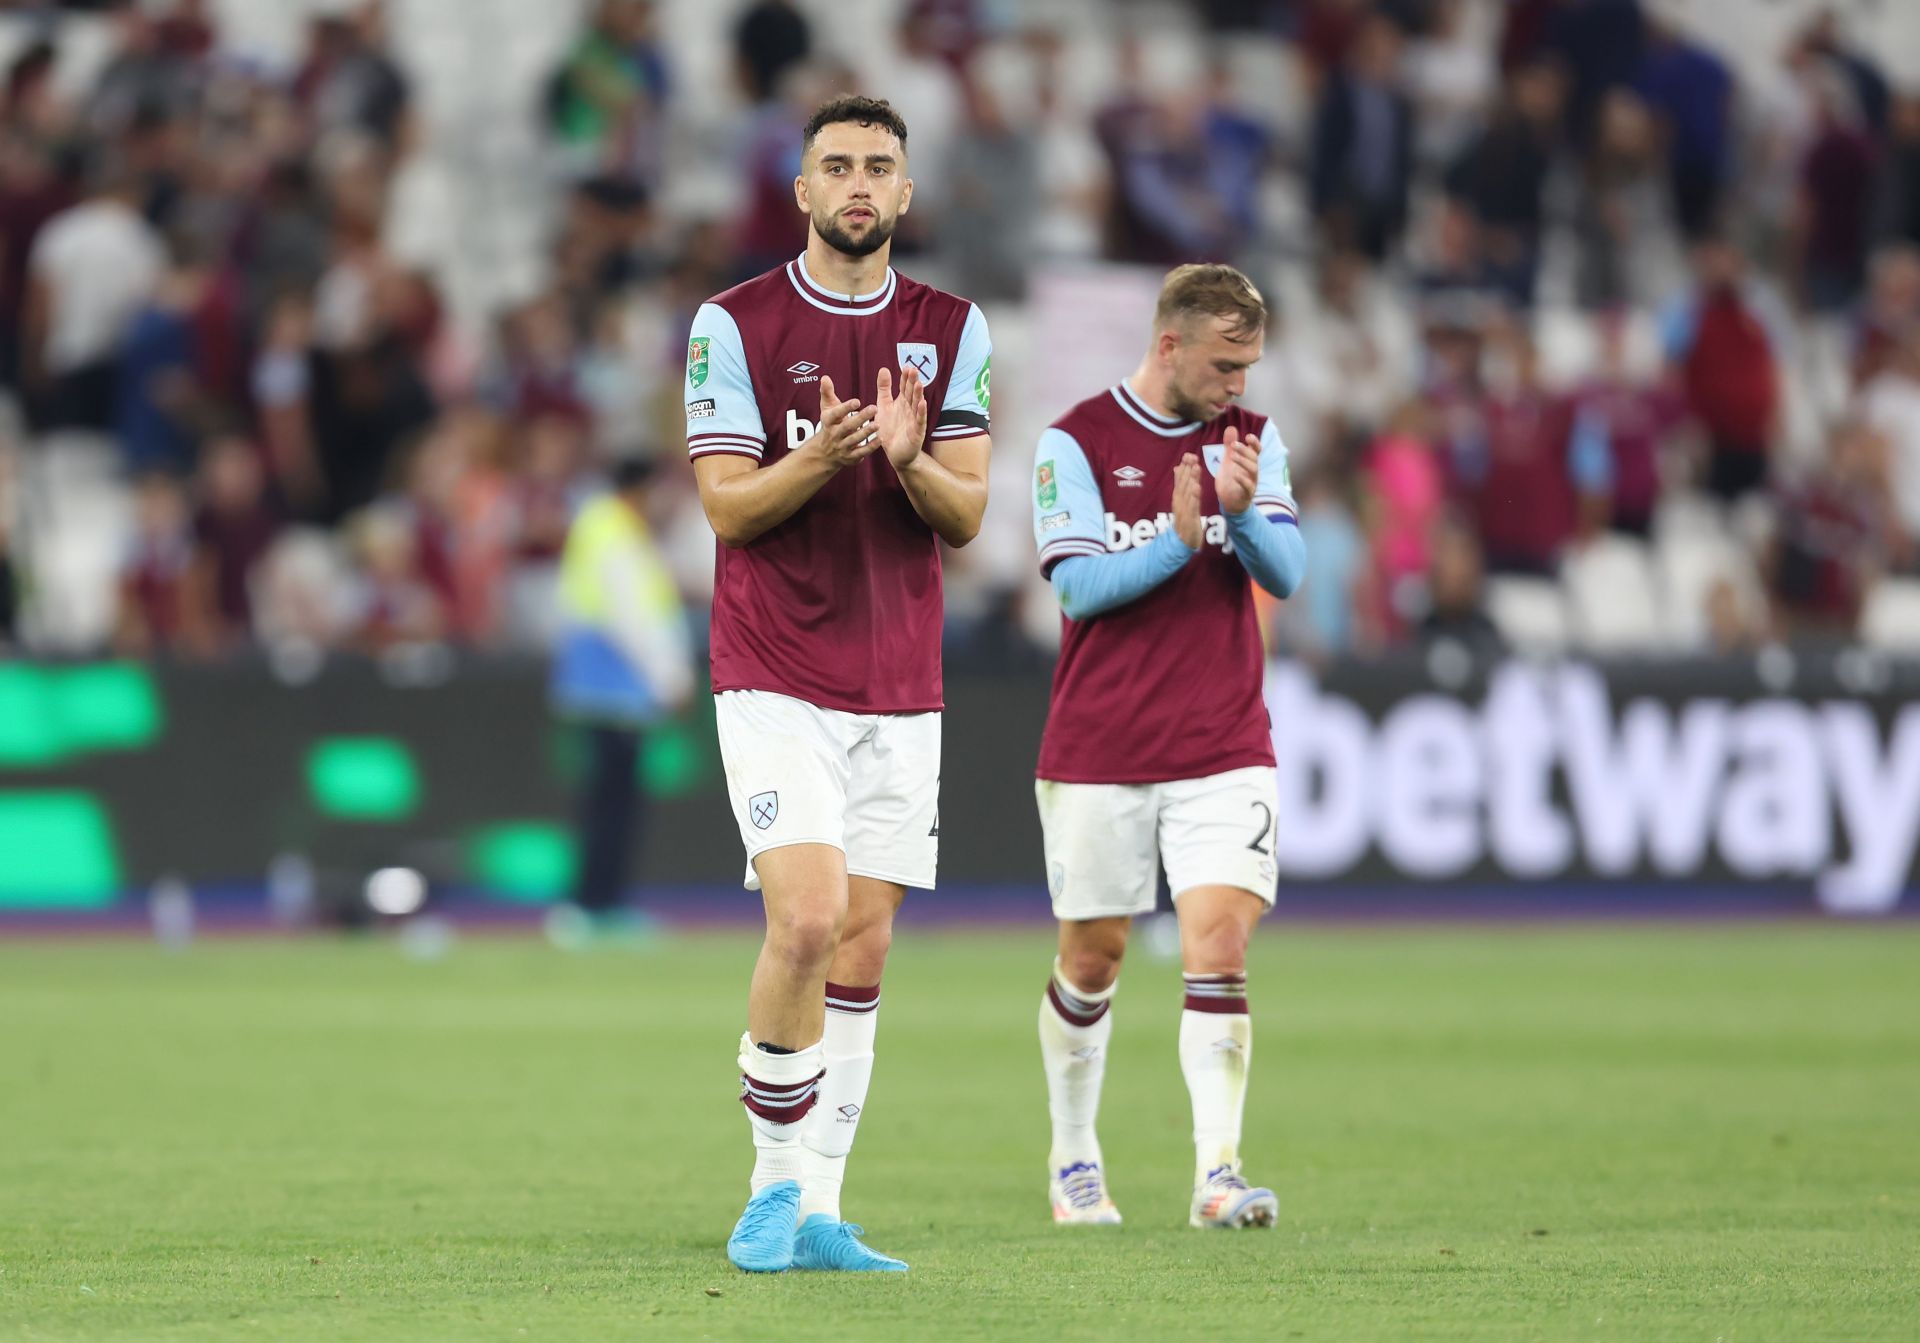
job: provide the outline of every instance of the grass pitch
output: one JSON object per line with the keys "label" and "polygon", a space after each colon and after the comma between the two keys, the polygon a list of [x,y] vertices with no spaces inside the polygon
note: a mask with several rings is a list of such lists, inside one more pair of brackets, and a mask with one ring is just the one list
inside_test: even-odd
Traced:
{"label": "grass pitch", "polygon": [[753,944],[735,935],[673,937],[647,952],[565,956],[531,941],[464,941],[439,963],[411,963],[387,940],[209,943],[172,956],[144,945],[29,942],[0,947],[0,1340],[1041,1339],[1721,1339],[1912,1338],[1920,1327],[1920,936],[1906,928],[1795,927],[1521,931],[1316,931],[1264,928],[1251,973],[1257,1040],[1246,1144],[1249,1174],[1281,1191],[1281,1222],[1267,1234],[1187,1230],[1188,1108],[1175,1057],[1178,969],[1138,957],[1123,976],[1102,1133],[1124,1228],[1055,1230],[1044,1203],[1045,1104],[1032,1025],[1051,950],[1045,933],[902,936],[884,994],[876,1083],[847,1186],[847,1214],[915,1267],[905,1275],[743,1277],[722,1256],[750,1159],[732,1068]]}

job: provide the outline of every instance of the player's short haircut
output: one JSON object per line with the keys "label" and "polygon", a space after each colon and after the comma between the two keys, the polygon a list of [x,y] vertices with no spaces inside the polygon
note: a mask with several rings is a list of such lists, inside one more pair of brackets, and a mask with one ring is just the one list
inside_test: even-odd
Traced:
{"label": "player's short haircut", "polygon": [[1229,335],[1234,340],[1249,340],[1266,326],[1267,308],[1261,293],[1246,275],[1230,265],[1209,263],[1180,265],[1169,273],[1163,285],[1155,313],[1156,330],[1204,317],[1224,318],[1230,322]]}
{"label": "player's short haircut", "polygon": [[856,95],[843,95],[821,104],[807,121],[803,134],[803,151],[810,150],[819,132],[829,124],[848,123],[878,127],[892,133],[899,141],[904,152],[907,144],[907,128],[900,114],[885,100]]}

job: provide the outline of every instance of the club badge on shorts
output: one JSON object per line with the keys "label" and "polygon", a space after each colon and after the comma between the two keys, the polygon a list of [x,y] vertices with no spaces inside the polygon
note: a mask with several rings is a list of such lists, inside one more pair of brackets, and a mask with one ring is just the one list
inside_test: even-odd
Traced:
{"label": "club badge on shorts", "polygon": [[761,830],[768,830],[777,818],[779,808],[778,791],[770,791],[753,795],[748,799],[750,819],[755,827]]}
{"label": "club badge on shorts", "polygon": [[920,342],[897,342],[898,364],[903,371],[910,367],[917,370],[923,384],[929,384],[935,379],[939,368],[937,350],[935,344]]}

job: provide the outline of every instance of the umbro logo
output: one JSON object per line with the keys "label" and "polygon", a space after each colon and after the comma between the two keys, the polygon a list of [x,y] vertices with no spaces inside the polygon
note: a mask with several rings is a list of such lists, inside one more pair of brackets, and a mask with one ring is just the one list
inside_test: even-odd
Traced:
{"label": "umbro logo", "polygon": [[794,384],[818,381],[819,365],[810,361],[802,360],[789,366],[786,371],[793,375]]}
{"label": "umbro logo", "polygon": [[850,1103],[838,1107],[838,1112],[841,1117],[837,1122],[850,1123],[856,1122],[861,1110],[860,1105]]}
{"label": "umbro logo", "polygon": [[1070,1056],[1083,1061],[1089,1062],[1100,1056],[1101,1047],[1096,1045],[1086,1045],[1073,1050]]}
{"label": "umbro logo", "polygon": [[1121,487],[1141,487],[1145,477],[1146,473],[1138,468],[1130,465],[1126,465],[1114,470],[1113,474],[1119,482]]}
{"label": "umbro logo", "polygon": [[1224,1037],[1213,1042],[1212,1048],[1217,1052],[1235,1054],[1243,1052],[1243,1046],[1240,1041],[1231,1037]]}

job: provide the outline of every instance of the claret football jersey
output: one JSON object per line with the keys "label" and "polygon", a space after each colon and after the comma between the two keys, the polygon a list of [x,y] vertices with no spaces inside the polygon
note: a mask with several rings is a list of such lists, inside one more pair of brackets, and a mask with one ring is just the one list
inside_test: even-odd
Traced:
{"label": "claret football jersey", "polygon": [[[793,516],[742,547],[718,549],[711,635],[713,690],[761,689],[848,712],[915,712],[941,709],[942,586],[936,534],[917,514],[885,452],[877,451],[827,482]],[[699,308],[691,329],[684,389],[689,455],[735,454],[770,467],[817,432],[821,378],[831,377],[837,398],[875,402],[879,371],[917,367],[928,389],[928,447],[989,433],[990,345],[986,322],[975,304],[888,271],[880,289],[861,295],[834,294],[817,284],[800,259],[720,294]]]}
{"label": "claret football jersey", "polygon": [[1196,778],[1275,761],[1263,693],[1263,652],[1249,575],[1235,555],[1214,484],[1228,426],[1259,446],[1260,460],[1253,505],[1269,525],[1296,525],[1285,449],[1270,420],[1235,406],[1210,423],[1175,421],[1152,410],[1123,383],[1076,405],[1040,437],[1033,483],[1034,530],[1043,574],[1071,556],[1101,556],[1148,544],[1170,527],[1175,467],[1188,451],[1202,460],[1203,546],[1177,573],[1136,600],[1085,620],[1066,618],[1037,772],[1042,779],[1090,783],[1143,783]]}

